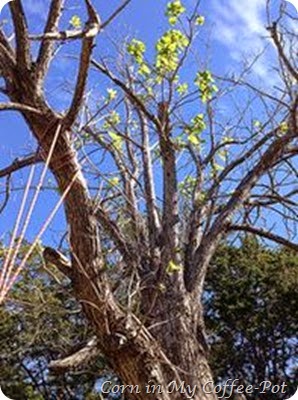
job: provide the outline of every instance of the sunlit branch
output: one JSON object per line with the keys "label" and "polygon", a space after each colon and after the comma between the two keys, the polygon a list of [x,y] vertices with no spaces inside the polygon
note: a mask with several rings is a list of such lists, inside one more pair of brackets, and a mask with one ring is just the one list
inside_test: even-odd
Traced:
{"label": "sunlit branch", "polygon": [[264,238],[279,244],[283,246],[285,246],[293,250],[298,251],[298,244],[292,242],[288,240],[283,237],[271,232],[267,231],[263,229],[248,225],[244,225],[230,224],[228,228],[229,232],[230,231],[248,232],[253,234]]}
{"label": "sunlit branch", "polygon": [[19,159],[18,158],[13,161],[12,164],[0,170],[0,178],[11,175],[13,173],[20,170],[21,169],[30,166],[30,165],[39,163],[43,161],[42,157],[37,153],[36,154],[30,155],[26,157]]}
{"label": "sunlit branch", "polygon": [[[36,70],[37,88],[41,83],[44,78],[46,72],[52,59],[55,47],[55,43],[53,41],[43,38],[41,43],[39,52],[36,63]],[[56,32],[58,28],[58,24],[62,13],[65,0],[52,0],[51,3],[47,21],[44,32],[44,34]]]}
{"label": "sunlit branch", "polygon": [[30,50],[30,44],[28,34],[27,22],[26,19],[21,0],[15,0],[9,3],[9,7],[11,12],[16,36],[16,56],[18,65],[20,69],[24,70],[28,70],[30,66],[31,61]]}
{"label": "sunlit branch", "polygon": [[21,111],[28,112],[41,115],[42,113],[41,111],[35,108],[24,104],[18,103],[0,103],[0,111]]}

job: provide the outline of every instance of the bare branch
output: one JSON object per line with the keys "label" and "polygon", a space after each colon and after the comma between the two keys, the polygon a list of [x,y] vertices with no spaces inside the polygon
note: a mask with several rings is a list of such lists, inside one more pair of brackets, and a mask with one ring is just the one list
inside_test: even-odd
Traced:
{"label": "bare branch", "polygon": [[123,10],[127,7],[132,0],[127,0],[123,2],[123,4],[118,7],[107,20],[103,22],[101,28],[103,29],[107,27]]}
{"label": "bare branch", "polygon": [[278,235],[260,228],[255,227],[248,225],[235,225],[231,224],[228,228],[229,231],[239,231],[253,233],[251,234],[257,235],[275,242],[279,244],[287,247],[296,251],[298,251],[298,244],[296,244]]}
{"label": "bare branch", "polygon": [[[36,68],[36,72],[37,86],[39,89],[39,86],[44,77],[52,58],[54,50],[54,42],[45,38],[43,38],[41,43],[39,52],[36,63],[37,67]],[[59,20],[61,16],[65,0],[52,0],[48,16],[47,22],[45,27],[44,34],[45,35],[49,33],[55,33],[58,27]]]}
{"label": "bare branch", "polygon": [[34,154],[26,157],[22,159],[17,159],[9,166],[1,170],[0,171],[0,178],[11,175],[14,172],[31,165],[37,163],[39,163],[43,161],[42,157],[38,154]]}
{"label": "bare branch", "polygon": [[144,183],[145,187],[146,199],[148,214],[148,223],[150,243],[151,247],[151,252],[155,248],[157,239],[160,233],[161,226],[156,203],[156,197],[154,183],[151,154],[150,148],[148,127],[146,123],[144,115],[140,111],[138,114],[140,119],[142,138],[142,145],[143,149],[142,153],[144,173]]}
{"label": "bare branch", "polygon": [[61,359],[50,362],[49,369],[56,374],[65,373],[83,366],[86,365],[90,366],[90,364],[96,360],[101,354],[101,352],[98,346],[98,342],[96,337],[93,337],[87,344],[86,346],[73,354],[63,359]]}
{"label": "bare branch", "polygon": [[79,67],[77,80],[73,98],[70,108],[64,120],[64,124],[66,128],[71,127],[73,124],[81,107],[82,103],[88,75],[93,45],[94,40],[100,30],[100,19],[92,5],[90,0],[85,0],[88,12],[89,17],[84,34]]}
{"label": "bare branch", "polygon": [[19,111],[28,112],[40,115],[43,113],[41,111],[35,108],[24,104],[18,103],[0,103],[0,111],[10,111],[14,110],[15,111]]}
{"label": "bare branch", "polygon": [[163,102],[159,104],[159,121],[162,128],[159,134],[161,156],[163,163],[163,210],[162,231],[161,235],[164,242],[164,248],[163,255],[165,259],[166,266],[172,259],[176,263],[177,252],[177,244],[178,237],[177,226],[179,221],[178,204],[178,190],[177,181],[176,158],[175,149],[171,139],[171,135],[168,104],[169,103]]}
{"label": "bare branch", "polygon": [[0,208],[0,215],[4,210],[5,208],[8,203],[10,195],[10,184],[11,176],[10,173],[7,177],[5,187],[5,197],[3,202]]}
{"label": "bare branch", "polygon": [[226,205],[215,220],[209,231],[204,237],[200,245],[196,251],[194,258],[193,263],[185,268],[184,278],[186,287],[188,291],[192,291],[197,287],[201,290],[209,262],[214,253],[218,243],[226,232],[229,221],[236,209],[248,199],[251,190],[257,182],[260,177],[281,157],[286,150],[287,146],[297,135],[297,127],[296,116],[298,99],[293,103],[288,132],[281,137],[278,137],[272,142],[256,164],[247,174],[242,180]]}
{"label": "bare branch", "polygon": [[12,57],[13,55],[14,54],[12,49],[7,39],[2,30],[1,28],[0,31],[0,42],[11,55]]}
{"label": "bare branch", "polygon": [[63,254],[50,247],[45,247],[43,253],[43,257],[46,263],[47,264],[51,264],[55,266],[66,276],[70,279],[74,278],[73,277],[73,273],[71,263]]}
{"label": "bare branch", "polygon": [[15,0],[11,2],[10,1],[9,5],[15,29],[16,39],[16,55],[18,65],[21,70],[29,70],[31,61],[30,50],[30,45],[27,26],[27,22],[21,0]]}
{"label": "bare branch", "polygon": [[123,236],[117,224],[112,220],[110,218],[107,212],[103,208],[102,206],[98,206],[96,212],[96,216],[100,224],[104,230],[109,236],[113,240],[117,247],[117,249],[123,257],[127,264],[131,264],[134,258],[134,252],[131,244],[127,243],[127,239]]}
{"label": "bare branch", "polygon": [[98,62],[94,60],[91,60],[91,65],[92,65],[102,73],[108,77],[113,83],[119,87],[127,94],[129,98],[136,107],[140,109],[145,116],[156,126],[159,131],[161,127],[159,120],[153,114],[149,112],[144,104],[140,98],[123,82],[113,75],[111,71],[109,71],[106,67],[102,65]]}
{"label": "bare branch", "polygon": [[292,65],[285,53],[283,45],[281,43],[281,39],[277,31],[277,24],[275,21],[271,26],[267,28],[269,31],[276,47],[279,55],[281,59],[287,68],[290,74],[294,77],[297,83],[298,81],[298,73]]}

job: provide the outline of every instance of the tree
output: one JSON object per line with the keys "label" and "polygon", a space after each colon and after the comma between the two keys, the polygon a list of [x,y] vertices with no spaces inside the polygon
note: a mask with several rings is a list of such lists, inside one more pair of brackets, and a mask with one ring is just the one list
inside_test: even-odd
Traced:
{"label": "tree", "polygon": [[[230,379],[239,379],[246,387],[250,385],[257,387],[263,380],[270,381],[272,386],[287,383],[286,393],[253,393],[250,398],[271,399],[289,397],[296,389],[297,373],[294,369],[295,345],[295,337],[297,330],[297,312],[295,297],[295,285],[297,281],[297,255],[287,249],[278,249],[274,250],[261,246],[255,238],[249,237],[240,246],[222,245],[217,251],[207,274],[204,295],[204,303],[206,326],[209,336],[210,360],[215,382],[220,383]],[[24,393],[29,400],[41,393],[43,400],[63,393],[63,399],[84,399],[96,394],[94,388],[97,378],[99,384],[109,376],[108,364],[100,358],[94,357],[94,363],[81,364],[71,373],[62,369],[62,373],[47,373],[53,359],[74,353],[73,344],[81,345],[90,335],[78,312],[78,306],[67,289],[67,280],[61,289],[61,281],[63,275],[52,269],[45,269],[37,253],[30,262],[30,266],[22,275],[22,283],[15,286],[5,309],[6,318],[2,315],[0,328],[0,358],[6,361],[0,372],[0,379],[4,393],[14,399],[23,399]],[[43,298],[41,306],[36,299],[36,293]],[[56,332],[64,332],[61,336]],[[28,294],[28,287],[32,288]]]}
{"label": "tree", "polygon": [[[75,398],[85,398],[91,393],[97,378],[97,373],[104,365],[102,358],[98,358],[96,364],[88,366],[88,370],[63,374],[49,374],[49,367],[54,360],[60,357],[64,357],[81,347],[84,342],[88,341],[91,334],[80,312],[79,306],[71,294],[69,282],[65,280],[64,276],[52,267],[47,268],[41,261],[41,249],[37,249],[29,260],[29,268],[23,271],[20,281],[13,288],[7,302],[0,312],[0,335],[1,353],[0,357],[2,361],[0,373],[1,388],[7,396],[17,400],[23,400],[25,395],[27,400],[34,400],[58,398],[68,399]],[[20,257],[28,250],[29,244],[22,246]],[[2,259],[4,253],[4,248],[1,252]]]}
{"label": "tree", "polygon": [[260,245],[255,238],[248,236],[239,247],[223,245],[218,249],[207,274],[205,292],[205,310],[206,326],[209,333],[211,349],[210,357],[212,369],[217,382],[238,378],[245,387],[252,385],[257,388],[264,379],[273,385],[281,386],[283,382],[287,383],[287,394],[279,393],[254,393],[246,397],[262,399],[288,398],[296,392],[297,372],[295,365],[295,355],[297,324],[297,311],[295,295],[297,278],[297,253],[285,248],[270,249]]}
{"label": "tree", "polygon": [[[282,217],[290,234],[291,217],[295,214],[296,191],[288,188],[295,174],[293,166],[297,148],[297,68],[294,57],[295,32],[290,31],[287,16],[282,9],[278,23],[270,21],[268,30],[276,47],[280,64],[280,92],[267,93],[240,79],[234,79],[229,89],[225,79],[218,88],[210,71],[205,67],[200,68],[187,83],[179,82],[178,73],[187,72],[192,59],[191,46],[205,19],[199,14],[199,1],[188,18],[184,18],[186,9],[180,1],[169,2],[167,9],[170,27],[157,42],[154,61],[147,60],[146,45],[136,38],[128,43],[126,54],[120,53],[120,72],[109,66],[107,59],[91,58],[96,38],[129,1],[125,3],[103,24],[90,0],[85,0],[88,21],[82,29],[80,17],[71,20],[75,30],[59,32],[58,26],[63,10],[64,0],[51,0],[44,34],[30,35],[21,0],[15,0],[9,4],[12,17],[15,46],[11,44],[2,30],[0,36],[0,69],[5,85],[2,92],[8,100],[0,105],[0,110],[16,110],[21,113],[37,142],[37,152],[1,171],[0,177],[12,174],[15,170],[42,161],[48,165],[56,181],[63,202],[68,229],[71,260],[70,278],[74,293],[97,337],[97,345],[108,360],[115,374],[127,385],[139,385],[141,393],[126,393],[129,399],[166,399],[184,397],[182,393],[145,393],[148,382],[165,388],[171,380],[197,387],[195,399],[216,399],[216,393],[208,393],[202,389],[212,378],[206,349],[205,328],[201,298],[208,266],[223,238],[236,232],[248,231],[297,250],[297,245],[269,225],[267,230],[259,225],[260,217],[265,218],[269,209]],[[48,104],[45,79],[50,75],[49,65],[58,55],[56,48],[70,41],[82,42],[76,83],[69,109],[60,113]],[[100,107],[87,103],[86,85],[91,67],[114,85]],[[101,160],[96,166],[83,150],[91,146]],[[248,104],[241,112],[237,106],[233,110],[233,89],[237,91],[237,98]],[[226,118],[216,111],[221,103],[231,111]],[[31,49],[31,40],[40,42],[37,58]],[[90,167],[86,169],[80,161],[80,155],[85,155]],[[91,186],[95,178],[100,182],[95,193]],[[248,113],[255,107],[253,121]],[[130,276],[129,285],[125,284],[125,276]],[[116,96],[116,87],[122,94]],[[3,294],[10,288],[6,285]]]}

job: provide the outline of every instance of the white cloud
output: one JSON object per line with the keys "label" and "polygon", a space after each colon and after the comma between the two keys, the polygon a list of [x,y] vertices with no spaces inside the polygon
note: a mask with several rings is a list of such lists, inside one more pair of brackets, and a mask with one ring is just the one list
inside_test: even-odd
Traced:
{"label": "white cloud", "polygon": [[[233,0],[219,1],[221,0],[212,0],[212,19],[214,23],[214,31],[215,39],[221,43],[229,52],[230,57],[236,62],[240,62],[244,60],[252,59],[262,52],[268,43],[268,33],[266,27],[265,8],[266,4],[264,0],[251,0],[247,1]],[[257,77],[263,79],[267,74],[267,80],[269,75],[272,81],[272,54],[273,47],[269,46],[267,50],[262,55],[255,63],[253,67],[253,71]]]}

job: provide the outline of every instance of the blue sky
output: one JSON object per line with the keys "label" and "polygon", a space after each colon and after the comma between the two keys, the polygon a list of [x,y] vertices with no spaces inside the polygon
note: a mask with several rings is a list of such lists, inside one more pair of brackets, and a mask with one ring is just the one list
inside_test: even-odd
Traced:
{"label": "blue sky", "polygon": [[[265,46],[266,50],[262,58],[254,65],[252,79],[262,85],[272,87],[276,84],[277,79],[272,70],[272,62],[275,50],[268,39],[268,34],[264,27],[266,26],[264,0],[251,0],[247,1],[231,0],[202,0],[200,12],[206,19],[206,23],[201,35],[203,40],[210,38],[210,59],[211,69],[217,74],[223,75],[227,72],[235,72],[239,71],[244,60],[251,58],[260,52]],[[164,12],[167,1],[161,0],[133,0],[127,9],[108,28],[98,39],[94,57],[110,50],[106,48],[113,38],[118,44],[127,36],[135,36],[148,43],[149,51],[153,49],[157,38],[163,33],[167,26]],[[30,152],[34,147],[35,142],[22,119],[15,113],[0,113],[0,169],[9,164],[17,157]],[[50,103],[62,109],[67,107],[69,99],[66,89],[71,87],[76,70],[74,62],[67,56],[77,49],[75,43],[66,47],[62,57],[52,66],[51,75],[47,83],[48,96]],[[13,188],[17,190],[12,193],[11,203],[0,217],[0,238],[12,227],[18,208],[22,192],[16,189],[23,187],[28,171],[23,170],[15,175]],[[45,20],[49,0],[22,0],[28,15],[30,28],[36,33],[41,33]],[[41,195],[27,238],[32,239],[46,217],[49,209],[55,204],[56,198],[54,193],[45,191]],[[65,228],[61,211],[44,237],[45,242],[56,242]],[[103,21],[121,3],[117,0],[101,1],[94,0]],[[71,16],[75,14],[83,15],[84,9],[83,1],[67,0],[68,9],[61,26],[66,26]],[[9,24],[4,21],[10,17],[6,6],[0,17],[0,23],[6,23],[5,29],[9,30]],[[195,0],[184,0],[184,4],[191,8],[194,4]],[[287,10],[294,15],[295,11],[292,5],[286,3]],[[273,7],[280,7],[281,1],[277,0],[273,2]],[[0,192],[3,189],[4,180],[0,180]],[[96,78],[91,75],[92,83]]]}

